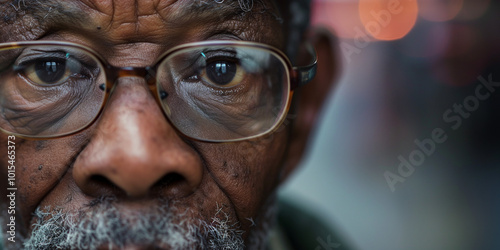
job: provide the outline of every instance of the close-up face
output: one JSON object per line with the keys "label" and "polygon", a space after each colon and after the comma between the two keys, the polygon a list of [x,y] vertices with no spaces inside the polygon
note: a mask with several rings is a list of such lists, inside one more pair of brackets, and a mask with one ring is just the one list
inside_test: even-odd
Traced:
{"label": "close-up face", "polygon": [[[236,90],[241,92],[248,88],[262,96],[249,97],[225,92],[219,99],[210,95],[215,87],[205,91],[190,86],[202,76],[212,83],[218,81],[231,85],[234,78],[261,80],[272,76],[252,76],[253,70],[272,75],[259,62],[258,50],[248,52],[247,66],[228,63],[222,58],[235,53],[237,47],[229,47],[221,52],[212,47],[202,51],[203,57],[213,57],[212,61],[204,62],[204,68],[188,76],[182,86],[176,82],[176,77],[199,62],[190,58],[196,49],[161,58],[174,47],[188,43],[217,40],[254,42],[271,46],[281,51],[287,50],[285,7],[272,1],[194,1],[190,0],[120,1],[67,0],[63,1],[3,1],[0,5],[0,42],[45,41],[60,41],[86,46],[80,49],[68,50],[55,46],[19,49],[3,54],[0,70],[15,64],[16,73],[0,73],[2,122],[8,121],[22,136],[10,137],[2,132],[0,142],[4,152],[10,140],[15,144],[15,201],[16,243],[4,239],[5,247],[16,249],[23,243],[26,248],[47,249],[180,249],[211,248],[215,249],[262,248],[273,217],[276,188],[294,168],[303,150],[301,145],[305,144],[307,131],[292,139],[297,122],[285,113],[290,104],[263,103],[259,98],[277,99],[276,92],[287,91],[282,99],[288,99],[289,90],[262,90],[270,86],[243,86]],[[7,179],[9,174],[8,154],[1,152],[0,169],[1,219],[3,228],[10,221]],[[254,137],[230,142],[212,142],[237,138],[219,138],[220,134],[244,134],[258,126],[268,126],[264,122],[247,125],[245,119],[279,119],[278,127]],[[71,95],[56,81],[67,76],[73,85],[84,81],[84,74],[95,75],[96,81],[102,81]],[[118,67],[154,67],[157,80],[153,85],[146,74],[120,74],[111,77]],[[287,76],[289,63],[279,52],[261,52],[261,57],[274,57]],[[37,64],[31,59],[42,53],[51,53],[50,59]],[[74,60],[73,64],[67,63],[65,72],[56,72],[62,58]],[[158,84],[161,67],[170,67],[163,73],[173,79]],[[6,80],[15,78],[20,82],[31,82],[33,86],[15,85]],[[57,82],[52,90],[44,90],[46,81]],[[58,129],[71,134],[49,138]],[[239,112],[238,121],[230,121],[230,112]],[[28,137],[43,130],[48,132],[37,139]],[[280,117],[269,115],[265,108],[280,113]],[[83,66],[97,70],[80,73]],[[241,106],[230,108],[228,99]],[[78,111],[63,114],[67,108]],[[37,113],[39,120],[27,116]]]}

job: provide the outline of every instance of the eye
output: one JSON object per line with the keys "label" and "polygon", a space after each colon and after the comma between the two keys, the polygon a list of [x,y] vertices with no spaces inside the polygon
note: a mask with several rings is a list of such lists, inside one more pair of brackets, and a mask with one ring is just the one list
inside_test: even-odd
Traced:
{"label": "eye", "polygon": [[82,67],[80,63],[73,59],[49,58],[43,58],[32,60],[23,64],[20,69],[23,75],[33,82],[40,85],[56,85],[65,82],[70,77],[75,74],[80,73]]}
{"label": "eye", "polygon": [[243,79],[245,75],[244,71],[238,63],[229,61],[217,60],[216,61],[208,62],[206,66],[200,75],[203,78],[213,85],[221,87],[232,87],[238,85]]}

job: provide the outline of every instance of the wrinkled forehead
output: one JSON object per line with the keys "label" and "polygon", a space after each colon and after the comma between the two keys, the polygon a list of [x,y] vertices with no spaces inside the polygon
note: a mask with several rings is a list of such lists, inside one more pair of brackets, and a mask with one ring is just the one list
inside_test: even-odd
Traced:
{"label": "wrinkled forehead", "polygon": [[182,18],[195,16],[199,18],[203,18],[207,16],[226,16],[228,17],[241,14],[252,11],[270,11],[275,5],[273,0],[74,0],[75,4],[87,6],[99,12],[112,18],[113,21],[118,20],[123,20],[124,22],[137,23],[142,18],[147,18],[148,16],[157,15],[165,19],[177,20]]}
{"label": "wrinkled forehead", "polygon": [[[274,0],[46,0],[42,1],[36,0],[0,0],[0,7],[7,12],[28,10],[28,13],[35,13],[39,14],[43,13],[48,14],[52,11],[60,11],[64,9],[79,8],[84,5],[102,12],[108,15],[120,18],[136,18],[145,15],[160,14],[167,11],[174,15],[180,15],[193,10],[197,12],[201,10],[209,12],[210,11],[230,10],[237,11],[250,11],[255,8],[259,8],[264,6],[268,8],[275,7],[278,5],[283,5],[282,1],[277,5]],[[8,6],[12,7],[11,11],[7,11]]]}
{"label": "wrinkled forehead", "polygon": [[[0,41],[17,40],[32,40],[37,39],[42,35],[39,33],[63,28],[100,29],[119,35],[116,39],[131,39],[143,37],[154,38],[160,34],[162,30],[182,30],[187,33],[191,27],[202,24],[214,26],[231,20],[243,30],[247,26],[282,26],[283,21],[277,4],[272,0],[136,0],[42,0],[0,0],[0,31],[2,35]],[[6,37],[2,34],[10,34]],[[16,34],[19,38],[15,39]]]}

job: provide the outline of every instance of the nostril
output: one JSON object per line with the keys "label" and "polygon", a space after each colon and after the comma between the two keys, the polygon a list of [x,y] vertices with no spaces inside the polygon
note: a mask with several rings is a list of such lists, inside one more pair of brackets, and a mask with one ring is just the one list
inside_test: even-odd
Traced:
{"label": "nostril", "polygon": [[181,175],[177,173],[169,173],[156,182],[154,186],[156,186],[162,189],[170,187],[176,185],[180,182],[185,181],[185,178]]}
{"label": "nostril", "polygon": [[183,197],[188,195],[192,193],[192,191],[187,180],[183,175],[176,173],[169,173],[156,182],[152,188],[153,192],[158,192],[156,193],[160,195],[173,196],[179,198],[179,196]]}
{"label": "nostril", "polygon": [[109,195],[120,196],[125,196],[125,192],[116,185],[114,183],[104,176],[100,175],[92,175],[89,179],[87,184],[86,187],[86,193],[93,196]]}

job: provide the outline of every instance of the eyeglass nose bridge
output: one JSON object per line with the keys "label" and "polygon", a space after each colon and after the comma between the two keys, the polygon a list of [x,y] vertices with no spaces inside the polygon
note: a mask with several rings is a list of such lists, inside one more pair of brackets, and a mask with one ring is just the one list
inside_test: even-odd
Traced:
{"label": "eyeglass nose bridge", "polygon": [[155,77],[156,71],[151,67],[117,67],[109,65],[106,70],[107,80],[109,82],[112,84],[118,80],[118,78],[125,77],[138,77],[143,78],[145,79],[147,84],[150,85],[154,85],[156,84]]}
{"label": "eyeglass nose bridge", "polygon": [[154,96],[158,96],[155,94],[157,90],[156,83],[156,70],[149,66],[147,67],[117,67],[109,65],[106,68],[106,83],[100,85],[101,90],[106,90],[107,94],[110,94],[117,83],[119,78],[126,77],[137,77],[145,79],[147,85]]}

